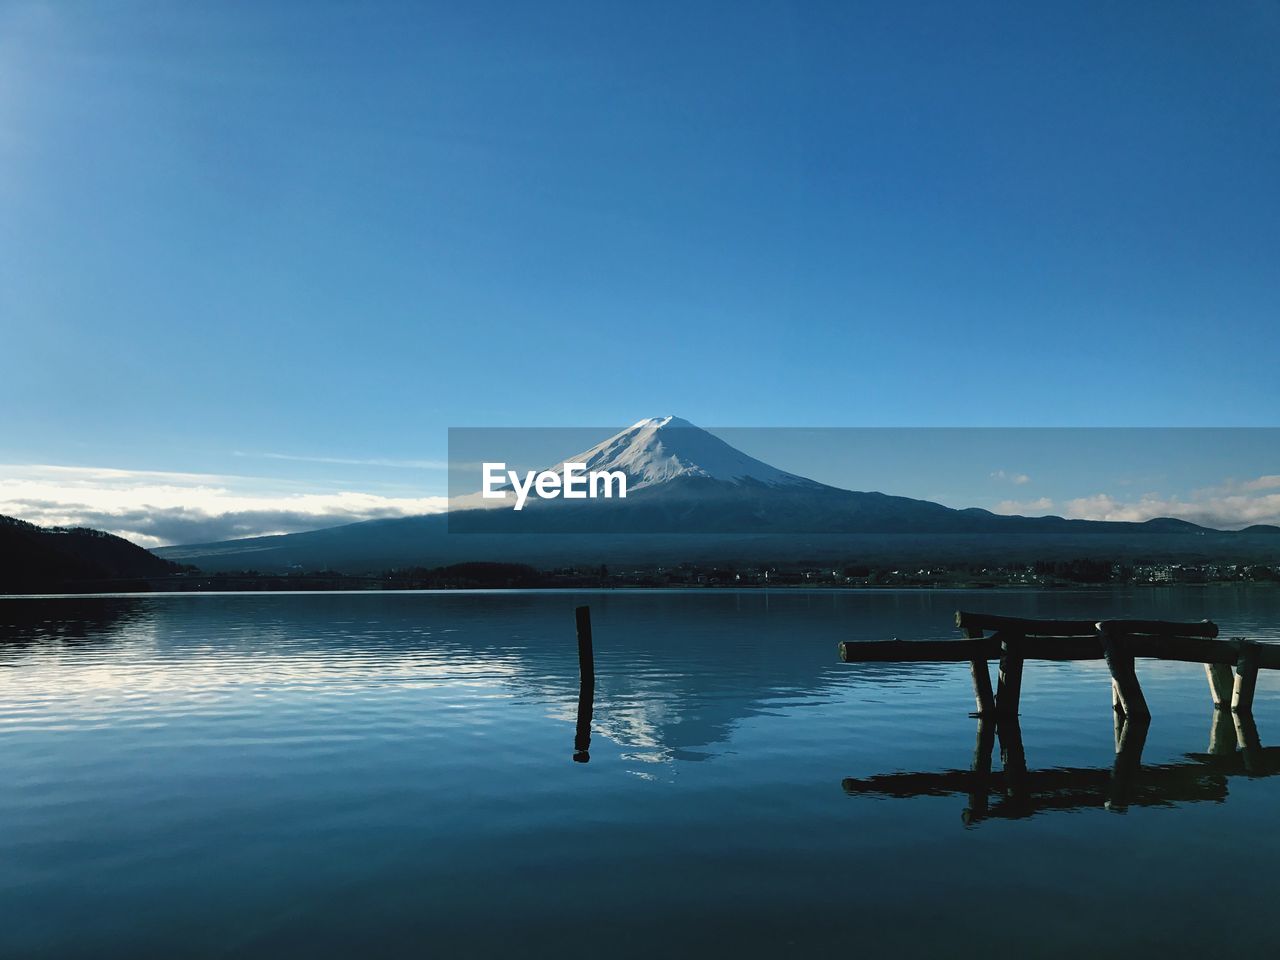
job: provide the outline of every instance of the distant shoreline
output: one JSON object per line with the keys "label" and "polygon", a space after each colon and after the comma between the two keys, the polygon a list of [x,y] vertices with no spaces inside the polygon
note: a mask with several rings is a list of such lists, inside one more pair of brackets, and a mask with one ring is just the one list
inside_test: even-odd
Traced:
{"label": "distant shoreline", "polygon": [[280,574],[249,570],[232,573],[210,573],[189,569],[149,576],[85,577],[11,576],[0,581],[0,595],[54,595],[138,593],[385,592],[502,589],[536,590],[601,588],[623,590],[668,589],[709,590],[723,589],[768,590],[968,589],[1035,590],[1075,589],[1086,586],[1203,586],[1215,584],[1260,583],[1280,584],[1280,564],[1231,562],[1174,563],[1169,561],[1130,563],[1094,558],[1068,560],[994,563],[903,563],[880,565],[852,562],[822,564],[680,563],[665,566],[613,567],[604,564],[537,568],[526,564],[476,561],[431,568],[413,567],[358,574],[326,570]]}
{"label": "distant shoreline", "polygon": [[0,600],[46,600],[174,596],[353,595],[424,594],[546,594],[665,593],[751,593],[968,592],[1030,593],[1115,590],[1120,588],[1144,590],[1198,590],[1242,587],[1280,590],[1280,583],[1238,580],[1201,583],[1151,583],[1145,582],[1026,584],[841,585],[837,584],[718,585],[604,585],[513,587],[476,586],[472,587],[388,588],[384,587],[354,588],[164,589],[56,591],[17,593],[0,593]]}

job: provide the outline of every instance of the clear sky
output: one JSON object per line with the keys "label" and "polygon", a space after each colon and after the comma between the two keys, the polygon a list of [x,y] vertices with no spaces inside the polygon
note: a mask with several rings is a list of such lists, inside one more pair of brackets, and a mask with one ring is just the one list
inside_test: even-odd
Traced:
{"label": "clear sky", "polygon": [[273,526],[262,517],[309,496],[314,521],[419,509],[443,491],[448,426],[618,424],[670,413],[715,426],[1276,425],[1280,392],[1280,6],[1275,3],[903,3],[40,3],[0,1],[0,464],[0,510],[47,521],[36,501],[100,503],[104,483],[120,505],[246,515],[240,533]]}

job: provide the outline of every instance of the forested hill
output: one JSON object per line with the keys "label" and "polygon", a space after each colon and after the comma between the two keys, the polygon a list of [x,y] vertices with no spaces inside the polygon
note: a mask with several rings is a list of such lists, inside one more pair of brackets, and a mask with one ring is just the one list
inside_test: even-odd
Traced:
{"label": "forested hill", "polygon": [[40,592],[51,591],[86,581],[107,581],[166,576],[184,569],[179,565],[160,558],[145,549],[122,538],[100,531],[84,528],[42,528],[30,523],[0,515],[0,593]]}

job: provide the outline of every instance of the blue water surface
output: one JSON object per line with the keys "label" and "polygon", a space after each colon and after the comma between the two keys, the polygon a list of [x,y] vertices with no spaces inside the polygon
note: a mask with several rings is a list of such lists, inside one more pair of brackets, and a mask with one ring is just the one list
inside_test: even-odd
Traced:
{"label": "blue water surface", "polygon": [[[1036,617],[1214,619],[1227,634],[1280,639],[1280,590],[1263,586],[1057,591],[798,590],[177,595],[0,599],[0,957],[444,956],[814,956],[840,952],[908,956],[1169,955],[1267,949],[1280,849],[1268,750],[1245,759],[1244,742],[1208,749],[1214,714],[1201,666],[1140,660],[1139,672],[1153,716],[1133,783],[1118,797],[1109,677],[1104,663],[1027,663],[1019,723],[1027,773],[1016,792],[995,746],[990,791],[968,794],[977,734],[968,664],[840,664],[839,639],[954,637],[955,608]],[[597,661],[588,762],[574,761],[579,684],[573,608],[591,605]],[[1254,712],[1260,743],[1280,734],[1280,677],[1264,670]]]}

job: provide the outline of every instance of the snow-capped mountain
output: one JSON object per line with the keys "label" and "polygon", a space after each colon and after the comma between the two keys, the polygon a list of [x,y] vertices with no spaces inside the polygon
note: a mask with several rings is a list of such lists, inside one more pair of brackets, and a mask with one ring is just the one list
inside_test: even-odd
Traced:
{"label": "snow-capped mountain", "polygon": [[[635,491],[679,479],[696,478],[717,480],[733,484],[755,483],[770,486],[796,486],[817,489],[824,485],[773,467],[736,449],[712,434],[679,417],[666,416],[641,420],[624,430],[564,462],[585,463],[587,471],[604,470],[625,472],[629,479],[629,489]],[[563,462],[554,469],[558,471],[563,467]]]}
{"label": "snow-capped mountain", "polygon": [[[622,471],[629,480],[625,499],[532,499],[517,513],[501,500],[481,500],[479,494],[455,499],[448,514],[372,521],[304,533],[158,549],[158,555],[211,570],[335,569],[353,572],[474,560],[502,560],[534,563],[673,562],[727,557],[742,561],[777,561],[788,557],[956,559],[1103,555],[1197,557],[1238,550],[1263,534],[1220,532],[1169,519],[1129,523],[997,515],[982,509],[955,509],[930,501],[836,488],[779,469],[746,454],[686,420],[671,416],[642,420],[551,468],[558,473],[565,463],[584,463],[587,471]],[[1275,551],[1260,541],[1249,549]]]}

